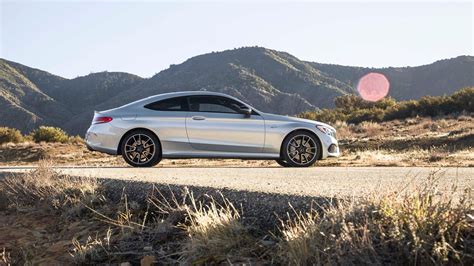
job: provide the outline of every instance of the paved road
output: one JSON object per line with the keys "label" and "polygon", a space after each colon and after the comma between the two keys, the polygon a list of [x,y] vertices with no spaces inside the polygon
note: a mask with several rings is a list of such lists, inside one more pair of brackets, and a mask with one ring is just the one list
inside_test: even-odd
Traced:
{"label": "paved road", "polygon": [[[57,171],[74,176],[80,176],[148,182],[154,183],[218,188],[219,189],[225,188],[233,190],[239,190],[285,194],[315,196],[339,196],[344,195],[349,196],[381,191],[387,189],[395,189],[408,182],[416,182],[424,180],[432,171],[438,171],[439,180],[442,186],[457,182],[460,187],[474,187],[474,168],[428,168],[406,167],[322,167],[300,168],[264,167],[259,168],[233,167],[214,167],[210,168],[174,167],[141,168],[115,167],[108,168],[100,167],[66,167],[56,167]],[[34,167],[0,167],[0,176],[13,172],[21,172],[30,171]]]}

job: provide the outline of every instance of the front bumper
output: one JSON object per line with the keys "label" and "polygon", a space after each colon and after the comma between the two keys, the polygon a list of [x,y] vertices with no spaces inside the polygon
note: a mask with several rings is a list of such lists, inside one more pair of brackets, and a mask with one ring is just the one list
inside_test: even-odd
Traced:
{"label": "front bumper", "polygon": [[322,157],[323,159],[329,157],[339,157],[340,155],[340,151],[337,139],[336,140],[333,136],[325,135],[321,135],[320,138],[322,146]]}
{"label": "front bumper", "polygon": [[339,147],[337,143],[332,143],[334,144],[329,145],[328,150],[328,157],[338,157],[340,156],[340,152]]}

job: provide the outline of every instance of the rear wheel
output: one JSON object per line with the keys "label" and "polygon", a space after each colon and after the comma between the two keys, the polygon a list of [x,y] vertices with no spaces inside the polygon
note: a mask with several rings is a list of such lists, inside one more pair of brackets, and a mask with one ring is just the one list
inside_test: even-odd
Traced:
{"label": "rear wheel", "polygon": [[161,149],[159,141],[157,137],[153,134],[148,131],[144,130],[136,130],[129,133],[125,136],[121,147],[122,155],[125,161],[130,165],[136,167],[151,167],[157,164],[161,161]]}
{"label": "rear wheel", "polygon": [[282,158],[289,166],[294,167],[307,167],[313,165],[320,156],[322,151],[320,142],[315,135],[305,131],[297,131],[288,135],[284,141],[282,147]]}

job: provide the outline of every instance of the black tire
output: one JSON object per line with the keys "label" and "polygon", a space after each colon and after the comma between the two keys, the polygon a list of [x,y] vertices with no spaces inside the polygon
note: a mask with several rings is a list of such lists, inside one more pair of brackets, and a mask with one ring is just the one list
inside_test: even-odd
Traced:
{"label": "black tire", "polygon": [[318,138],[315,134],[305,131],[295,131],[287,136],[283,142],[281,150],[282,159],[291,167],[308,167],[314,164],[321,156],[322,149],[320,142]]}
{"label": "black tire", "polygon": [[286,167],[290,167],[290,166],[286,161],[279,159],[277,159],[276,162],[281,166]]}
{"label": "black tire", "polygon": [[153,167],[161,161],[161,145],[158,138],[153,134],[146,130],[135,130],[130,132],[125,135],[121,144],[121,150],[122,156],[126,162],[130,165],[134,167]]}

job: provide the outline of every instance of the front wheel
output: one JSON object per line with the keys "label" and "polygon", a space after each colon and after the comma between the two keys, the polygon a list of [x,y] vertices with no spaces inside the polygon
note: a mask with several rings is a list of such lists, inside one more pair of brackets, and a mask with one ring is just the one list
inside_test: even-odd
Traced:
{"label": "front wheel", "polygon": [[313,165],[320,157],[322,150],[321,145],[319,141],[315,135],[305,131],[297,131],[288,135],[285,139],[282,146],[282,158],[289,166],[294,167],[307,167]]}
{"label": "front wheel", "polygon": [[289,165],[286,161],[279,159],[277,159],[276,162],[281,166],[285,167],[289,167],[292,165]]}
{"label": "front wheel", "polygon": [[129,133],[125,136],[121,147],[122,155],[125,161],[130,165],[134,167],[151,167],[159,163],[161,160],[160,144],[158,138],[153,134],[145,130],[136,130]]}

